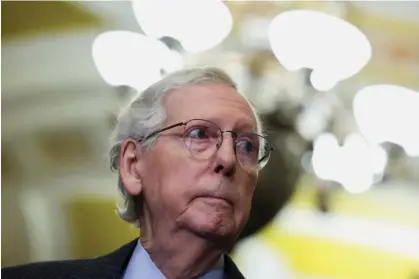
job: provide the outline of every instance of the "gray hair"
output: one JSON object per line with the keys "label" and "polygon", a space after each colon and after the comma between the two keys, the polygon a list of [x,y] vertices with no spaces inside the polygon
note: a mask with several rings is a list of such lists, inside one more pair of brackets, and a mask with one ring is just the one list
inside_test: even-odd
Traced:
{"label": "gray hair", "polygon": [[[194,84],[209,83],[225,84],[237,89],[237,87],[233,80],[221,69],[209,67],[203,68],[194,68],[175,72],[168,75],[148,88],[144,91],[137,94],[121,112],[118,117],[116,126],[111,137],[110,162],[111,171],[118,172],[118,187],[124,201],[124,207],[117,206],[117,212],[120,218],[127,222],[139,227],[139,214],[138,201],[137,197],[129,194],[126,190],[119,172],[119,160],[121,148],[124,141],[130,138],[139,140],[145,138],[153,132],[162,128],[166,119],[166,113],[163,103],[163,99],[170,90],[180,87]],[[255,116],[258,133],[261,133],[262,129],[260,119],[253,105],[245,98],[248,102]],[[140,143],[148,150],[156,139],[156,136],[144,141]]]}

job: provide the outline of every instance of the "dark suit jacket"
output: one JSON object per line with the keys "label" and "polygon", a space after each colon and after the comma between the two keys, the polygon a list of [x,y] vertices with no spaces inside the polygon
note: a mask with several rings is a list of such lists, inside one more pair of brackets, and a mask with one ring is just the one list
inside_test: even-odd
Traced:
{"label": "dark suit jacket", "polygon": [[[111,279],[122,278],[125,269],[137,244],[137,240],[134,240],[108,255],[96,258],[48,262],[34,263],[13,267],[3,268],[1,272],[1,278],[8,279],[67,279],[100,279]],[[225,259],[225,269],[226,279],[245,279],[231,259],[226,254]]]}

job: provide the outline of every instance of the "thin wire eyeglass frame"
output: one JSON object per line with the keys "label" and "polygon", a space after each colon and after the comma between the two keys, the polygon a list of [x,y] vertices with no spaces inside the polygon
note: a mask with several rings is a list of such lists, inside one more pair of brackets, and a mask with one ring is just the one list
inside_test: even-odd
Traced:
{"label": "thin wire eyeglass frame", "polygon": [[[233,148],[237,158],[236,145],[238,136],[245,135],[253,135],[263,139],[264,143],[261,150],[263,150],[264,154],[261,158],[258,158],[256,170],[261,170],[268,163],[271,153],[275,150],[273,146],[269,143],[265,136],[260,135],[255,133],[245,132],[237,132],[230,130],[223,130],[215,123],[211,121],[203,119],[190,119],[190,120],[182,122],[177,123],[157,130],[153,132],[143,139],[137,140],[140,142],[151,138],[165,131],[172,129],[176,127],[184,126],[185,130],[184,133],[188,124],[193,121],[203,121],[208,123],[212,125],[217,128],[218,128],[220,137],[220,141],[216,143],[216,150],[214,153],[220,148],[223,142],[223,133],[231,133],[234,143]],[[186,148],[193,152],[187,145],[185,141],[185,136],[187,135],[183,134],[184,141]],[[242,166],[242,164],[239,158],[237,159]]]}

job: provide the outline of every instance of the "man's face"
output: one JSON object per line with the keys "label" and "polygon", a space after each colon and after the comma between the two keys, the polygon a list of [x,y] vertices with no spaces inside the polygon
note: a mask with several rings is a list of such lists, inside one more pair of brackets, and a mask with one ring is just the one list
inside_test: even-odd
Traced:
{"label": "man's face", "polygon": [[[152,223],[160,229],[186,229],[204,237],[223,237],[234,238],[241,232],[248,218],[257,177],[257,173],[244,170],[240,165],[236,158],[233,146],[233,140],[230,133],[224,133],[222,146],[208,159],[202,160],[193,155],[187,147],[183,137],[184,127],[180,126],[161,133],[153,147],[141,160],[141,177],[146,210]],[[242,96],[232,87],[225,85],[209,83],[182,87],[172,91],[166,96],[165,103],[167,115],[166,126],[194,119],[202,119],[209,120],[215,123],[223,130],[231,130],[237,132],[256,132],[256,123],[252,110]]]}

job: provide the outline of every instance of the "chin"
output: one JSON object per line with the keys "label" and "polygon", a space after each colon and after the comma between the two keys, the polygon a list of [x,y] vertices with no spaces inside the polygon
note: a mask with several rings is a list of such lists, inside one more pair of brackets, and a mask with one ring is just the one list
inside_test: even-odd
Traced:
{"label": "chin", "polygon": [[223,223],[214,223],[210,221],[204,223],[191,225],[192,231],[198,235],[213,242],[229,242],[236,239],[239,235],[239,231],[234,227],[234,221],[231,221]]}
{"label": "chin", "polygon": [[214,241],[230,241],[237,238],[242,229],[235,217],[233,209],[224,205],[220,205],[215,203],[211,203],[204,200],[199,200],[190,206],[178,220],[181,224],[181,226],[201,237]]}
{"label": "chin", "polygon": [[200,237],[206,240],[211,243],[215,244],[215,245],[220,247],[223,250],[228,251],[235,243],[238,237],[238,234],[234,233],[224,234],[220,233],[208,232],[204,232],[200,231],[202,232],[196,232]]}

